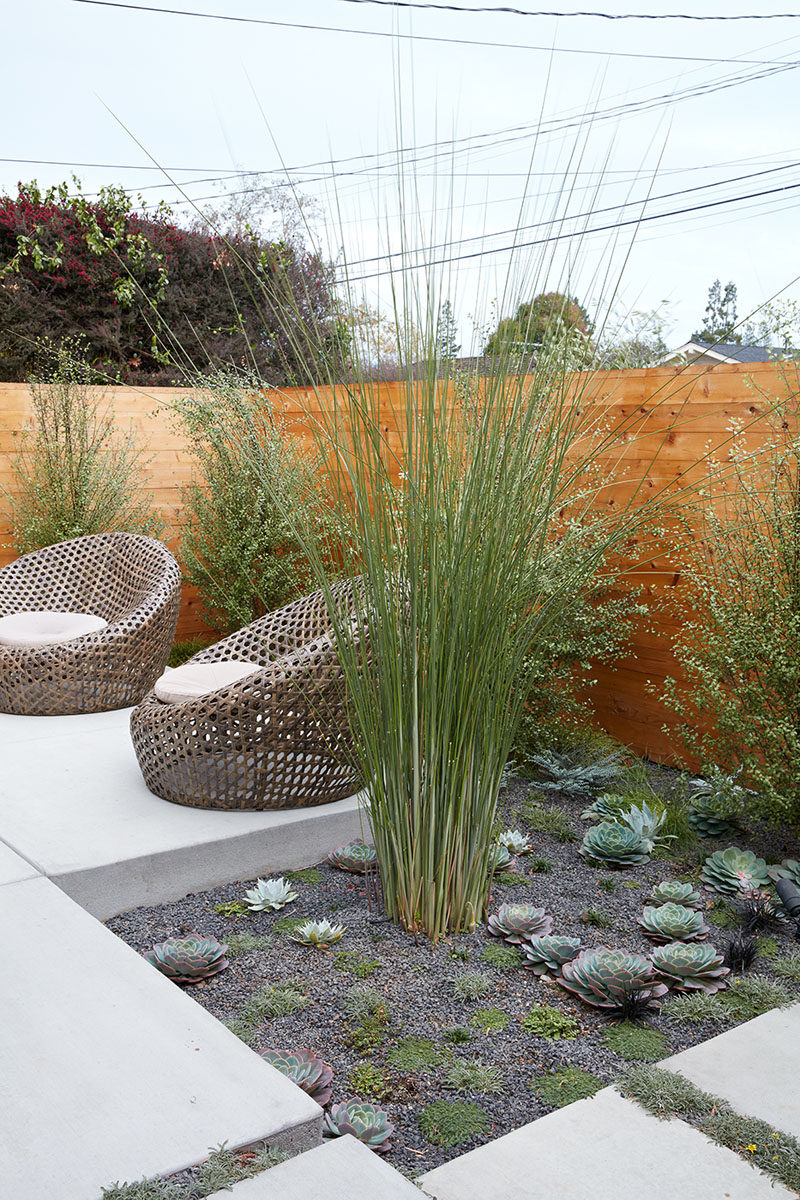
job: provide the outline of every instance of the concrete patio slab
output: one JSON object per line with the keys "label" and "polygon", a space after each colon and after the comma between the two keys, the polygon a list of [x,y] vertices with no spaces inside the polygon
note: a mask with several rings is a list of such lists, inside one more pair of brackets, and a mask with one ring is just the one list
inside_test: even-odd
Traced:
{"label": "concrete patio slab", "polygon": [[579,1101],[434,1169],[418,1179],[420,1186],[436,1200],[553,1200],[639,1200],[646,1195],[649,1200],[787,1200],[795,1195],[757,1171],[732,1152],[713,1143],[683,1121],[660,1121],[609,1088],[588,1100]]}
{"label": "concrete patio slab", "polygon": [[37,877],[40,873],[33,865],[16,853],[8,846],[0,840],[0,886],[21,881],[25,879]]}
{"label": "concrete patio slab", "polygon": [[214,1193],[208,1200],[314,1200],[319,1197],[325,1200],[422,1200],[420,1191],[403,1176],[355,1138],[348,1135],[330,1141],[254,1178],[235,1185],[229,1190]]}
{"label": "concrete patio slab", "polygon": [[764,1120],[784,1132],[800,1138],[800,1003],[783,1010],[776,1009],[668,1059],[658,1065],[665,1069],[677,1071],[703,1089],[730,1102],[736,1112]]}
{"label": "concrete patio slab", "polygon": [[314,1101],[254,1053],[184,992],[156,971],[46,879],[38,878],[0,887],[0,926],[3,930],[3,970],[0,974],[0,1078],[3,1082],[3,1120],[0,1124],[0,1160],[3,1165],[3,1194],[15,1200],[98,1200],[104,1185],[170,1173],[202,1161],[209,1149],[225,1142],[231,1149],[262,1142],[309,1149],[320,1140],[321,1110]]}
{"label": "concrete patio slab", "polygon": [[267,812],[219,812],[179,807],[154,796],[145,786],[129,738],[129,709],[87,716],[57,717],[18,717],[0,713],[0,743],[3,747],[3,769],[0,781],[0,834],[6,843],[96,917],[104,919],[135,907],[179,898],[185,894],[274,871],[295,869],[319,862],[331,848],[362,834],[357,797],[313,808]]}

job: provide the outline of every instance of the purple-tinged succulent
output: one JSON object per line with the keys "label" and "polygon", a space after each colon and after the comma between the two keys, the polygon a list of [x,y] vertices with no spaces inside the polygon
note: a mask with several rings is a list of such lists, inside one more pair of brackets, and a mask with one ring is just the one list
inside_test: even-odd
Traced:
{"label": "purple-tinged succulent", "polygon": [[357,1099],[353,1099],[342,1103],[334,1104],[324,1116],[323,1127],[323,1137],[330,1138],[350,1134],[379,1154],[385,1154],[391,1147],[390,1138],[394,1128],[385,1111],[369,1103]]}
{"label": "purple-tinged succulent", "polygon": [[674,942],[655,949],[650,956],[656,975],[672,990],[677,992],[702,991],[712,994],[724,988],[729,970],[724,964],[723,958],[712,945],[682,942]]}
{"label": "purple-tinged succulent", "polygon": [[590,1005],[629,1019],[640,1017],[650,1009],[659,1009],[661,999],[667,992],[667,987],[656,979],[652,963],[641,955],[621,950],[602,946],[582,951],[572,960],[564,964],[556,982]]}
{"label": "purple-tinged succulent", "polygon": [[669,880],[658,884],[652,889],[649,899],[652,904],[657,906],[670,902],[684,906],[699,909],[703,907],[703,900],[699,893],[694,889],[691,883],[684,883],[679,881]]}
{"label": "purple-tinged succulent", "polygon": [[571,961],[580,952],[580,938],[550,935],[538,936],[534,935],[520,943],[520,948],[526,960],[523,964],[524,968],[532,971],[536,976],[555,978],[559,973],[564,963]]}
{"label": "purple-tinged succulent", "polygon": [[229,962],[225,955],[228,944],[221,944],[212,936],[206,937],[193,933],[185,936],[168,938],[163,942],[155,945],[144,956],[148,962],[173,981],[180,984],[196,983],[215,975],[228,967]]}
{"label": "purple-tinged succulent", "polygon": [[499,907],[498,913],[488,916],[488,931],[494,936],[503,938],[511,944],[519,944],[532,936],[549,934],[552,928],[553,919],[543,908],[527,904],[506,904]]}
{"label": "purple-tinged succulent", "polygon": [[654,941],[668,943],[679,941],[696,941],[704,939],[708,935],[709,927],[700,912],[692,908],[670,902],[655,907],[649,906],[645,908],[642,916],[638,918],[638,922],[646,936]]}
{"label": "purple-tinged succulent", "polygon": [[766,862],[748,850],[744,850],[732,846],[722,850],[716,851],[706,859],[701,872],[701,880],[708,887],[723,894],[736,895],[769,885],[770,879]]}
{"label": "purple-tinged succulent", "polygon": [[281,1051],[271,1048],[260,1050],[260,1055],[268,1062],[303,1090],[323,1107],[331,1100],[333,1072],[332,1068],[311,1050],[306,1048],[289,1051]]}
{"label": "purple-tinged succulent", "polygon": [[374,846],[366,844],[360,838],[331,851],[328,855],[328,861],[332,865],[348,872],[364,873],[378,861]]}
{"label": "purple-tinged succulent", "polygon": [[514,861],[514,855],[506,845],[499,841],[490,851],[489,864],[490,871],[502,871],[508,869]]}

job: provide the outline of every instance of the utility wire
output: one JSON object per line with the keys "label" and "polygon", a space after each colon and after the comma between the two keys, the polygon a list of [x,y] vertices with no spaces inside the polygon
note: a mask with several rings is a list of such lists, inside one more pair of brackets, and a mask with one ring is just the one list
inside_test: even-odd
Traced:
{"label": "utility wire", "polygon": [[490,14],[509,14],[521,16],[556,18],[597,18],[609,20],[668,20],[723,21],[798,19],[800,13],[702,15],[690,13],[663,13],[659,14],[633,13],[614,14],[601,11],[565,11],[523,10],[506,6],[493,6],[471,7],[440,3],[424,3],[419,0],[339,0],[350,4],[368,4],[394,8],[406,8],[464,13]]}
{"label": "utility wire", "polygon": [[77,3],[142,12],[184,16],[213,20],[321,32],[330,32],[384,38],[416,41],[540,52],[549,54],[558,53],[595,56],[689,62],[716,63],[727,63],[735,61],[761,65],[766,65],[766,60],[738,58],[734,60],[720,57],[658,54],[643,52],[620,51],[525,44],[517,42],[509,43],[387,31],[356,29],[324,25],[281,21],[219,13],[210,13],[153,6],[128,4],[118,0],[72,0]]}

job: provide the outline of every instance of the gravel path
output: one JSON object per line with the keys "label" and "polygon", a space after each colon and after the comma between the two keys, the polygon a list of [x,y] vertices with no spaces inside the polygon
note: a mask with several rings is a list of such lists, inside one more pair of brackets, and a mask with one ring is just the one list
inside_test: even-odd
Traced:
{"label": "gravel path", "polygon": [[[520,969],[496,969],[482,958],[487,948],[504,944],[488,936],[485,926],[431,949],[369,910],[362,878],[322,864],[318,883],[296,882],[297,900],[279,913],[224,917],[214,911],[216,905],[243,897],[242,882],[148,909],[138,909],[108,921],[108,928],[141,953],[168,936],[197,931],[227,941],[235,934],[271,935],[263,948],[233,955],[229,970],[186,991],[220,1020],[235,1020],[252,994],[265,985],[296,978],[309,1002],[302,1011],[262,1021],[251,1030],[253,1047],[311,1048],[334,1067],[334,1102],[356,1094],[347,1081],[355,1065],[367,1060],[384,1073],[386,1095],[375,1101],[387,1110],[396,1128],[389,1162],[414,1176],[553,1110],[531,1092],[530,1080],[564,1066],[576,1066],[609,1083],[627,1064],[603,1042],[608,1022],[557,986]],[[648,953],[652,948],[635,922],[652,885],[691,869],[698,878],[698,862],[654,860],[632,870],[613,873],[590,868],[576,852],[588,824],[579,820],[583,804],[549,799],[544,807],[561,807],[576,841],[560,841],[547,834],[534,834],[534,855],[517,859],[518,886],[495,885],[489,911],[508,901],[543,905],[554,917],[553,933],[580,936],[583,947],[605,944]],[[449,1148],[432,1145],[420,1131],[417,1117],[425,1105],[440,1099],[472,1101],[489,1115],[488,1131]],[[380,994],[388,1017],[383,1044],[361,1052],[348,1044],[348,1033],[357,1023],[343,1008],[351,988],[365,984]],[[450,1061],[477,1057],[501,1070],[505,1087],[501,1094],[456,1093],[446,1087],[444,1077]],[[285,917],[330,918],[347,926],[341,942],[326,953],[299,946],[274,928]],[[549,1040],[527,1033],[520,1021],[535,1003],[552,1005],[575,1018],[581,1030],[574,1040]],[[800,856],[797,840],[754,828],[724,841],[704,844],[703,854],[731,843],[752,848],[772,861]],[[666,1036],[666,1053],[677,1052],[720,1032],[732,1023],[690,1027],[658,1014],[650,1022]],[[419,1070],[391,1064],[392,1052],[407,1038],[431,1039],[439,1051],[439,1062]],[[516,779],[503,795],[503,825],[527,829],[521,811],[536,788]],[[454,981],[467,970],[486,973],[490,990],[478,1000],[463,1000],[454,995]],[[342,967],[342,950],[378,965],[363,982]],[[505,1029],[486,1030],[477,1014],[483,1008],[499,1009],[510,1018]],[[780,953],[795,948],[790,930],[780,926],[768,933],[777,940]],[[453,1025],[469,1028],[473,1040],[455,1045],[443,1036]],[[711,924],[710,941],[724,952],[730,931]],[[580,919],[590,909],[598,910],[609,925],[599,928]],[[754,970],[771,976],[770,959],[761,956]],[[654,779],[668,785],[674,773],[654,768]],[[547,859],[549,871],[530,871],[535,858]]]}

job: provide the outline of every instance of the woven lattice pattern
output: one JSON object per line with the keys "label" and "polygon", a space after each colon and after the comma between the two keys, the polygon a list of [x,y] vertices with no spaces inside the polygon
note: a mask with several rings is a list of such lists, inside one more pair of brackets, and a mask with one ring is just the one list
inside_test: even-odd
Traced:
{"label": "woven lattice pattern", "polygon": [[[314,806],[346,798],[360,787],[358,772],[352,761],[343,673],[335,648],[335,640],[324,596],[320,591],[269,614],[196,655],[191,663],[242,660],[258,663],[264,668],[217,692],[182,703],[164,703],[151,693],[131,715],[131,732],[139,764],[149,789],[164,799],[187,806],[231,810],[257,810]],[[336,600],[346,614],[352,608],[352,585],[349,580],[335,589]]]}
{"label": "woven lattice pattern", "polygon": [[174,638],[180,601],[181,575],[174,557],[162,542],[136,534],[110,533],[78,538],[35,551],[0,569],[0,616],[42,609],[92,613],[109,622],[103,630],[67,642],[36,648],[0,647],[0,711],[24,715],[65,715],[100,712],[135,705],[145,696],[164,669]]}

